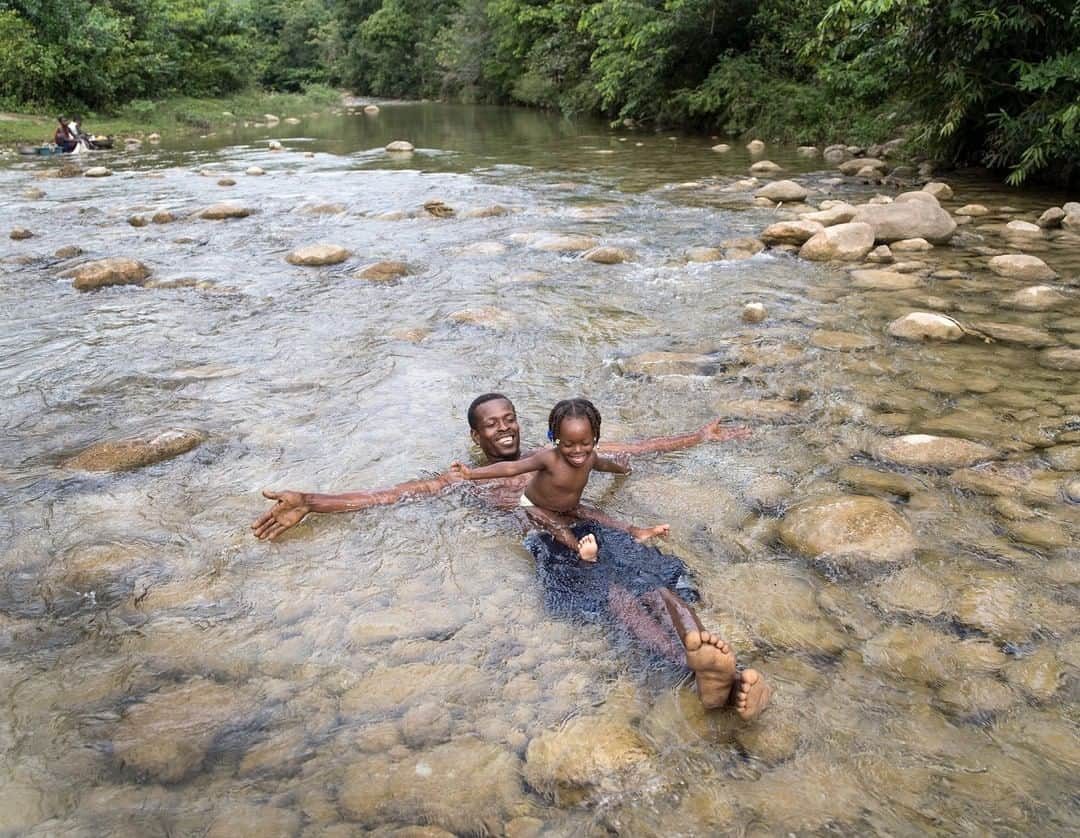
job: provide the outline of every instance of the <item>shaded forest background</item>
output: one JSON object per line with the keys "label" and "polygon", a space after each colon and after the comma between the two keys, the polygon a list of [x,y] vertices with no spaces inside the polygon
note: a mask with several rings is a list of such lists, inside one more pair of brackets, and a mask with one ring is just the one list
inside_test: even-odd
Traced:
{"label": "shaded forest background", "polygon": [[814,143],[882,141],[903,133],[913,150],[956,165],[982,165],[1001,171],[1015,184],[1033,176],[1075,184],[1080,173],[1080,4],[1071,0],[511,0],[0,0],[0,109],[73,108],[96,111],[174,95],[213,97],[251,88],[294,91],[314,85],[342,86],[364,95],[510,103],[736,135],[754,133],[767,139]]}

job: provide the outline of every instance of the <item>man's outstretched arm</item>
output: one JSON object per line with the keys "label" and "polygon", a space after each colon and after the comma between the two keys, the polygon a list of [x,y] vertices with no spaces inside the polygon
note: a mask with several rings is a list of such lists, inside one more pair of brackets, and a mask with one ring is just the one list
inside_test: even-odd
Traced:
{"label": "man's outstretched arm", "polygon": [[688,433],[663,437],[655,437],[637,441],[621,443],[604,442],[598,448],[598,452],[608,455],[619,454],[640,454],[681,450],[705,443],[748,438],[751,430],[743,426],[727,426],[723,424],[723,418],[719,417],[706,424],[696,431]]}
{"label": "man's outstretched arm", "polygon": [[453,473],[444,473],[434,478],[409,481],[381,490],[335,494],[311,493],[292,491],[262,491],[265,498],[276,501],[272,508],[261,516],[251,525],[254,535],[261,540],[274,540],[283,533],[300,523],[309,513],[333,513],[359,511],[370,507],[389,505],[415,497],[439,494],[451,485],[462,479]]}

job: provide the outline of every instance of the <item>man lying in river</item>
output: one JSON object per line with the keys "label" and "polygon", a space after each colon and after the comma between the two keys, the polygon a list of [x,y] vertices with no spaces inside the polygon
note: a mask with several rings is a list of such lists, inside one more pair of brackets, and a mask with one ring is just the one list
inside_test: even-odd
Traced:
{"label": "man lying in river", "polygon": [[[653,651],[684,662],[695,674],[700,699],[707,709],[730,706],[745,720],[757,716],[769,701],[770,689],[756,670],[737,671],[735,657],[725,640],[705,630],[694,611],[665,586],[635,594],[614,583],[607,592],[607,606],[622,626]],[[309,513],[335,513],[356,511],[418,497],[439,494],[463,480],[451,471],[432,478],[409,481],[382,490],[329,494],[264,490],[263,495],[276,503],[251,525],[256,538],[272,541],[301,522]],[[487,393],[474,400],[467,413],[471,436],[489,463],[521,459],[520,429],[513,404],[503,394]],[[610,457],[682,450],[705,442],[747,438],[749,430],[739,427],[726,427],[717,419],[690,433],[623,443],[605,443],[596,449]],[[481,482],[476,487],[482,499],[495,508],[520,513],[519,498],[532,475],[524,474]],[[593,520],[602,525],[623,527],[594,509]],[[672,634],[677,634],[682,645],[676,643]]]}

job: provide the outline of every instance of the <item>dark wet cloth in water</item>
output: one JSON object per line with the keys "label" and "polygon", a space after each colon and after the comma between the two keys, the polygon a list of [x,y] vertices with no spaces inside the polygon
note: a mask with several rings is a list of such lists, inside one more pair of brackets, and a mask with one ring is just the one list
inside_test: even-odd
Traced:
{"label": "dark wet cloth in water", "polygon": [[597,563],[583,562],[577,554],[558,542],[546,531],[533,531],[524,539],[524,545],[535,557],[538,574],[544,589],[545,606],[555,615],[608,624],[614,620],[608,605],[608,590],[614,583],[638,596],[665,586],[689,603],[697,602],[700,598],[686,565],[676,557],[661,552],[655,547],[638,543],[627,533],[602,527],[590,521],[573,526],[573,532],[579,540],[588,533],[595,534],[600,545]]}

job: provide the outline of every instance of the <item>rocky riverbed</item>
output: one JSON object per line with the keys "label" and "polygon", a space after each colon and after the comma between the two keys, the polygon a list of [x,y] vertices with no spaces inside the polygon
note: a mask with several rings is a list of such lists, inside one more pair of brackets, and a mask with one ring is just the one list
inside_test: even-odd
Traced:
{"label": "rocky riverbed", "polygon": [[[897,169],[889,148],[792,149],[556,123],[539,114],[426,105],[387,106],[278,128],[74,161],[8,161],[0,170],[0,285],[6,300],[0,484],[10,514],[0,526],[0,671],[11,690],[0,716],[0,832],[27,834],[497,835],[1060,832],[1074,831],[1080,561],[1073,540],[1080,522],[1080,207],[1064,195],[1005,191],[970,176]],[[593,478],[591,499],[629,521],[672,523],[669,548],[693,567],[703,593],[702,616],[777,688],[773,706],[754,724],[702,710],[691,690],[621,637],[549,616],[516,525],[459,494],[306,523],[274,546],[255,542],[246,527],[266,507],[260,487],[341,490],[390,485],[468,456],[464,411],[473,395],[495,388],[516,400],[527,443],[538,444],[552,402],[579,393],[600,405],[607,439],[678,433],[722,414],[753,429],[749,441],[639,459],[629,479]]]}

